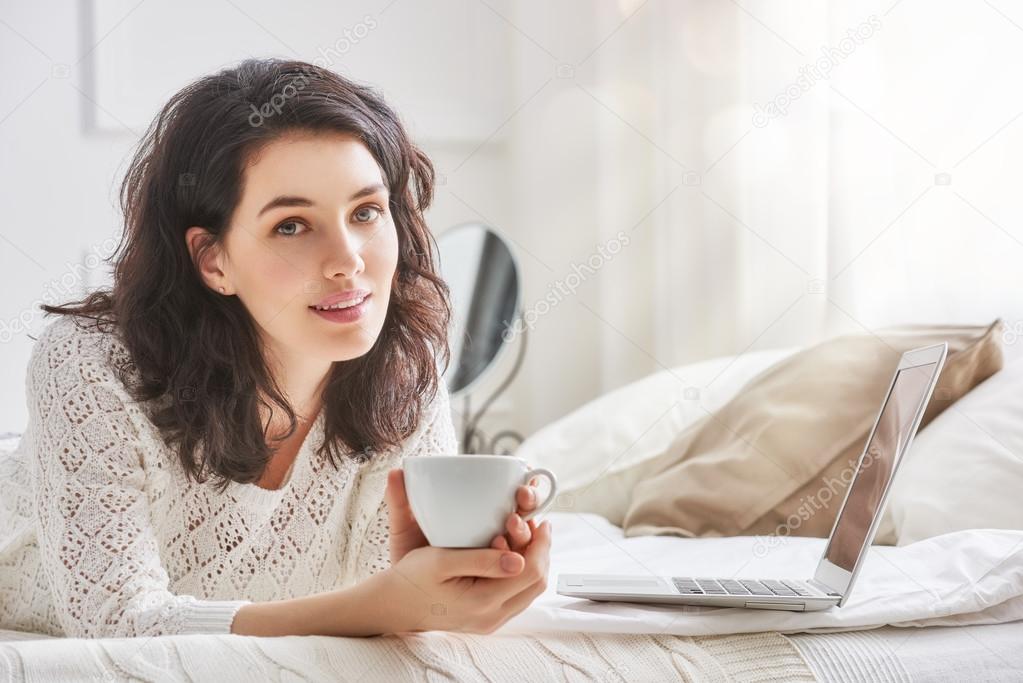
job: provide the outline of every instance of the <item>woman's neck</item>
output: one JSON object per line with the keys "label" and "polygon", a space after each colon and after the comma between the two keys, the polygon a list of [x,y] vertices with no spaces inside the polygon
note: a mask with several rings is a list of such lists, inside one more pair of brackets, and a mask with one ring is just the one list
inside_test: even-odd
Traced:
{"label": "woman's neck", "polygon": [[269,367],[278,385],[284,393],[286,399],[300,422],[311,422],[322,408],[322,392],[329,378],[333,366],[332,362],[295,353],[283,353],[279,350],[269,354],[270,360]]}

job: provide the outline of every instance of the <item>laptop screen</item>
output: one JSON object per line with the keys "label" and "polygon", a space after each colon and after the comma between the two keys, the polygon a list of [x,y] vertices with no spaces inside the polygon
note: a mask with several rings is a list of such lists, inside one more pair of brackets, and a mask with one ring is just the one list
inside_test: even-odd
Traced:
{"label": "laptop screen", "polygon": [[824,556],[828,561],[848,571],[852,572],[863,550],[869,530],[890,480],[893,468],[911,435],[915,416],[926,395],[936,364],[930,363],[899,371],[883,407],[874,432],[855,473],[848,496],[836,524]]}

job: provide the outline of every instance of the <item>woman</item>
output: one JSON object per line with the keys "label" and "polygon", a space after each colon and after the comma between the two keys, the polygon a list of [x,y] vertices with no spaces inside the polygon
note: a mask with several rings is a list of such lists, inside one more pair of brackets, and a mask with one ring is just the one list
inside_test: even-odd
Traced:
{"label": "woman", "polygon": [[396,115],[374,91],[302,61],[251,60],[191,84],[173,97],[148,130],[121,187],[127,229],[117,254],[113,286],[72,305],[43,308],[61,316],[42,333],[33,351],[26,382],[30,420],[17,452],[0,463],[0,627],[80,637],[101,637],[196,633],[365,635],[436,629],[490,632],[527,607],[546,587],[551,525],[523,524],[520,514],[536,507],[533,485],[517,490],[518,511],[488,549],[447,550],[429,547],[410,511],[399,466],[403,457],[458,452],[444,383],[439,380],[439,356],[447,363],[448,290],[436,271],[423,212],[431,201],[434,175],[429,159],[409,141]]}

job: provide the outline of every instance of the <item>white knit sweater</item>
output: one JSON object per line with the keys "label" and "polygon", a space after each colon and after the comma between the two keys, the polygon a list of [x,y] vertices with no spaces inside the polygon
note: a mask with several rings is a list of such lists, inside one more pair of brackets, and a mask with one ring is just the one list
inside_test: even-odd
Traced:
{"label": "white knit sweater", "polygon": [[16,452],[0,455],[0,627],[76,637],[100,637],[229,632],[234,613],[245,603],[295,597],[351,585],[389,566],[387,511],[383,500],[387,471],[407,456],[458,452],[444,382],[415,432],[399,448],[381,453],[363,466],[347,460],[337,469],[315,452],[323,439],[323,412],[319,415],[299,451],[285,484],[276,491],[233,482],[220,494],[213,483],[199,484],[187,478],[175,452],[163,441],[143,406],[132,399],[114,372],[115,364],[131,357],[116,332],[79,328],[70,317],[62,317],[46,328],[33,348],[26,381],[29,423]]}

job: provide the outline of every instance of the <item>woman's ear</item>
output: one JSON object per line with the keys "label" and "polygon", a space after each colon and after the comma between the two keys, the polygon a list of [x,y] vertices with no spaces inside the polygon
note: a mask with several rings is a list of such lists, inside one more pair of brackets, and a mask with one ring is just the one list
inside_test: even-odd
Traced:
{"label": "woman's ear", "polygon": [[212,289],[223,294],[232,294],[232,289],[229,278],[222,268],[222,262],[223,252],[220,245],[214,240],[213,236],[207,229],[193,225],[186,230],[185,239],[191,258],[205,284]]}

